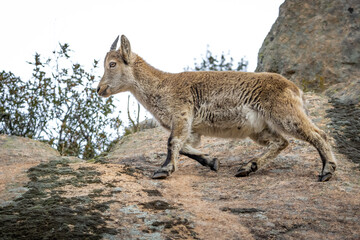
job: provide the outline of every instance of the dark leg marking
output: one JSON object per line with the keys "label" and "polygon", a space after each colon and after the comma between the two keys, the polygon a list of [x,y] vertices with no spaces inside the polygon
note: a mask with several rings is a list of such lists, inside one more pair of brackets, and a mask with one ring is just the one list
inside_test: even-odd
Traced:
{"label": "dark leg marking", "polygon": [[219,167],[219,162],[217,158],[215,158],[211,160],[205,158],[200,155],[191,154],[181,151],[180,150],[180,154],[181,154],[188,157],[193,159],[200,163],[201,165],[210,167],[210,169],[214,171],[218,171]]}
{"label": "dark leg marking", "polygon": [[175,168],[171,162],[172,151],[171,148],[171,143],[172,137],[170,136],[168,140],[168,149],[167,156],[165,161],[159,169],[155,171],[152,177],[154,179],[164,179],[171,175],[175,170]]}

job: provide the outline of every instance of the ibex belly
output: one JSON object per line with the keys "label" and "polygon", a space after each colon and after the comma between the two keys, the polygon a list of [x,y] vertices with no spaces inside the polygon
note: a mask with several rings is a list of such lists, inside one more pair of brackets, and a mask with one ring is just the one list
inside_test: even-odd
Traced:
{"label": "ibex belly", "polygon": [[237,108],[227,109],[218,109],[211,111],[208,109],[200,109],[196,114],[194,119],[193,124],[192,130],[202,135],[209,136],[227,138],[244,138],[255,132],[257,133],[262,131],[266,125],[265,121],[262,115],[256,111],[251,109],[246,106],[242,106]]}

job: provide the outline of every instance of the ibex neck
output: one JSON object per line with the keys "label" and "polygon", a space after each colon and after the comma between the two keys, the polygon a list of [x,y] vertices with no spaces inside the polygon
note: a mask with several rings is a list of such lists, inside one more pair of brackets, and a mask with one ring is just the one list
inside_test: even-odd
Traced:
{"label": "ibex neck", "polygon": [[153,67],[146,62],[140,57],[136,55],[136,59],[134,63],[134,76],[136,80],[139,84],[156,84],[164,80],[170,74],[159,70]]}
{"label": "ibex neck", "polygon": [[136,55],[136,59],[133,66],[134,86],[130,90],[137,100],[163,125],[167,125],[167,123],[163,123],[164,119],[159,119],[159,111],[163,111],[159,108],[158,103],[164,94],[164,84],[165,80],[170,79],[174,75],[170,73],[166,73],[156,69],[147,63],[140,57]]}

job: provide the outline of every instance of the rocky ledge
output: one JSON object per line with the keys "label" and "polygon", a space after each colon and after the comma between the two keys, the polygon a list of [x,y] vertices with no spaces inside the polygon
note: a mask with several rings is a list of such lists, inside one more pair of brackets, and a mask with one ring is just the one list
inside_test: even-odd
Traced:
{"label": "rocky ledge", "polygon": [[[261,153],[263,149],[249,140],[231,140],[204,138],[200,149],[218,158],[221,162],[220,170],[216,173],[185,157],[180,157],[179,170],[166,180],[151,180],[152,172],[163,162],[166,155],[167,133],[158,127],[127,136],[105,157],[96,163],[75,158],[59,156],[56,152],[44,144],[28,139],[16,137],[0,136],[0,239],[203,239],[359,239],[360,193],[360,173],[357,165],[340,153],[336,153],[339,165],[336,175],[331,181],[324,183],[317,182],[317,176],[321,168],[321,161],[315,149],[306,143],[290,138],[290,145],[284,152],[256,173],[245,178],[235,178],[234,175],[240,165],[250,160],[253,156]],[[311,118],[323,129],[329,133],[331,127],[329,119],[325,118],[326,112],[331,106],[326,98],[307,93]]]}

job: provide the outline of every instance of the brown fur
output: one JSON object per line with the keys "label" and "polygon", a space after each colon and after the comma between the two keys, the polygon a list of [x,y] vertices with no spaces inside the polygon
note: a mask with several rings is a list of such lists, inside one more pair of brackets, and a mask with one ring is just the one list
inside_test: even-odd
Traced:
{"label": "brown fur", "polygon": [[108,52],[104,62],[105,72],[98,88],[98,93],[105,97],[124,91],[130,91],[145,108],[152,113],[162,126],[171,132],[168,144],[168,155],[162,167],[154,174],[153,178],[163,178],[168,176],[177,169],[177,159],[179,153],[186,155],[209,167],[213,170],[217,170],[219,166],[218,160],[210,158],[194,148],[200,141],[202,135],[233,138],[242,138],[249,137],[260,144],[267,146],[268,150],[262,155],[238,170],[237,176],[246,176],[260,168],[267,161],[276,157],[288,144],[283,134],[290,135],[310,143],[317,149],[323,162],[323,169],[319,181],[325,181],[330,179],[336,167],[336,161],[333,155],[325,133],[315,126],[307,116],[302,91],[293,83],[278,74],[271,73],[225,72],[184,72],[176,74],[166,73],[158,70],[149,65],[140,57],[131,51],[130,43],[125,36],[121,36],[121,49]]}

